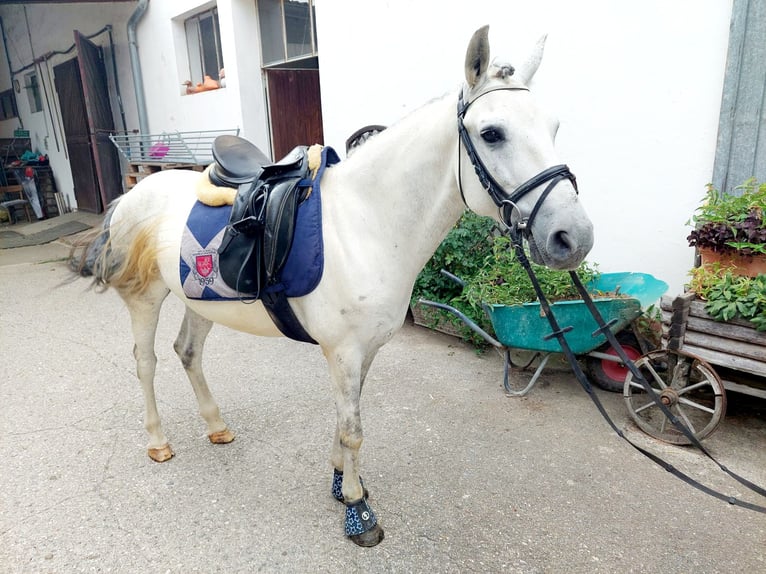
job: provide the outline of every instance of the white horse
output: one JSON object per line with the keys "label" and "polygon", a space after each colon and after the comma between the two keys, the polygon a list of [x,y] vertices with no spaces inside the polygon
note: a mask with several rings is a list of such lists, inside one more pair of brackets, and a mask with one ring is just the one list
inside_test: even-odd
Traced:
{"label": "white horse", "polygon": [[[334,468],[333,495],[346,504],[346,534],[358,544],[371,547],[383,539],[383,532],[366,500],[366,492],[359,476],[359,453],[363,438],[359,402],[364,379],[378,350],[402,327],[416,276],[466,208],[525,229],[534,261],[558,269],[575,269],[593,246],[592,225],[579,203],[573,177],[566,169],[550,170],[558,162],[553,142],[558,123],[540,108],[526,86],[540,64],[544,41],[539,42],[529,60],[516,70],[507,63],[489,61],[488,26],[476,31],[467,49],[464,84],[460,90],[430,102],[371,139],[350,158],[326,170],[321,180],[325,263],[320,283],[309,295],[289,299],[289,305],[307,333],[319,344],[328,362],[337,412],[337,425],[330,458]],[[188,307],[174,348],[183,363],[213,443],[229,443],[234,437],[222,418],[201,370],[201,352],[213,322],[256,335],[281,336],[261,302],[246,305],[236,301],[203,301],[185,297],[178,270],[180,240],[201,173],[180,170],[161,172],[146,178],[112,206],[101,235],[84,246],[84,255],[72,255],[83,276],[93,275],[97,285],[114,287],[124,300],[131,316],[137,371],[145,399],[145,427],[149,436],[148,455],[159,463],[174,456],[160,422],[153,385],[156,363],[154,340],[161,305],[170,291]]]}

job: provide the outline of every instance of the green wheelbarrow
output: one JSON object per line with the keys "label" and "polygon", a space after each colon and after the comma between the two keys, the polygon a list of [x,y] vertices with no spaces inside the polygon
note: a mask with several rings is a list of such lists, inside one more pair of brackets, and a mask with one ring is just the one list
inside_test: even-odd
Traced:
{"label": "green wheelbarrow", "polygon": [[[553,354],[562,352],[559,342],[550,333],[550,325],[538,302],[515,305],[483,304],[484,309],[490,320],[497,338],[492,336],[457,309],[447,304],[420,299],[419,304],[442,309],[453,314],[490,344],[505,354],[504,387],[507,393],[514,396],[523,396],[531,390]],[[598,279],[586,285],[595,305],[631,360],[637,359],[648,351],[645,340],[633,329],[627,330],[641,314],[643,309],[657,301],[667,290],[667,284],[646,273],[623,272],[601,274]],[[598,325],[581,299],[551,303],[551,310],[560,325],[566,326],[566,341],[576,355],[585,357],[587,367],[595,384],[609,391],[622,392],[628,370],[607,342],[604,334],[598,332]],[[510,385],[510,368],[516,367],[511,358],[511,349],[533,351],[534,355],[524,369],[541,356],[540,361],[530,381],[523,389],[517,390]],[[463,286],[463,280],[443,270],[445,275]],[[603,293],[612,293],[616,296],[603,296]]]}

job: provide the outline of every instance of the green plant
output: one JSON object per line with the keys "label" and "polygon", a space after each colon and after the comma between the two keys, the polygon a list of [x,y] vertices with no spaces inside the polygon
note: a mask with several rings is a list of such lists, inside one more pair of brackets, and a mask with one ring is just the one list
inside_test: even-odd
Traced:
{"label": "green plant", "polygon": [[[420,298],[448,304],[459,310],[488,333],[494,335],[491,323],[481,303],[516,304],[535,301],[536,296],[528,276],[514,255],[508,237],[499,234],[493,221],[467,211],[450,232],[421,272],[416,281],[411,301],[414,306]],[[580,298],[566,271],[553,271],[540,265],[532,264],[546,294],[551,301]],[[440,320],[449,322],[462,338],[479,348],[486,347],[486,341],[467,327],[463,321],[446,311],[431,315],[432,327]],[[583,264],[577,272],[585,284],[594,279],[597,273],[594,266]],[[462,286],[442,274],[440,269],[445,269],[462,279],[466,285]]]}
{"label": "green plant", "polygon": [[[481,309],[483,303],[490,304],[515,305],[537,300],[536,294],[525,270],[514,254],[510,240],[507,236],[494,237],[491,254],[486,258],[483,266],[468,282],[459,299],[465,302],[474,309]],[[547,298],[551,301],[581,298],[572,283],[568,271],[558,271],[532,263],[532,267]],[[583,283],[587,283],[595,279],[598,273],[595,265],[584,262],[576,271]]]}
{"label": "green plant", "polygon": [[492,253],[492,235],[496,227],[495,221],[467,210],[442,242],[416,279],[412,298],[413,302],[420,298],[443,302],[450,301],[461,293],[461,288],[457,283],[441,274],[441,269],[445,269],[464,280],[474,276],[484,264],[485,258]]}
{"label": "green plant", "polygon": [[749,320],[758,331],[766,331],[766,275],[759,275],[755,277],[750,277],[733,274],[730,269],[722,268],[717,264],[696,267],[690,272],[691,278],[689,286],[698,296],[706,301],[705,309],[712,318],[719,321],[728,321],[734,318]]}
{"label": "green plant", "polygon": [[[496,232],[496,223],[489,218],[480,216],[467,210],[446,237],[418,276],[412,294],[411,303],[414,307],[420,298],[452,305],[486,330],[491,329],[486,316],[481,309],[474,309],[464,302],[457,300],[462,290],[462,286],[440,273],[443,268],[467,282],[480,270],[486,259],[492,252],[492,237]],[[430,314],[433,328],[440,320],[449,322],[462,337],[480,349],[485,343],[483,339],[468,328],[460,319],[446,312],[438,311]]]}
{"label": "green plant", "polygon": [[690,246],[710,249],[717,252],[726,253],[738,252],[742,255],[749,256],[766,253],[766,223],[763,216],[766,205],[766,183],[759,183],[754,177],[734,189],[740,194],[725,194],[714,188],[712,184],[708,184],[707,192],[702,204],[695,212],[689,223],[695,227],[687,238]]}
{"label": "green plant", "polygon": [[653,304],[642,310],[641,313],[635,320],[635,328],[642,339],[647,343],[652,350],[660,347],[662,338],[662,313],[660,308]]}

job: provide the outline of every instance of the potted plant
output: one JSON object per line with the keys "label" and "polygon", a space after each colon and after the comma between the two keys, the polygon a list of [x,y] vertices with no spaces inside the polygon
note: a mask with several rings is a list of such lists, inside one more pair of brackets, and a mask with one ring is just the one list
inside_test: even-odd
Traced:
{"label": "potted plant", "polygon": [[729,268],[735,273],[753,277],[766,272],[766,222],[763,217],[766,206],[766,183],[759,183],[754,177],[734,189],[740,194],[726,194],[719,191],[711,183],[707,187],[707,192],[702,204],[696,211],[690,221],[695,227],[687,237],[690,246],[698,248],[703,266],[718,262],[722,268]]}
{"label": "potted plant", "polygon": [[688,285],[689,289],[705,302],[705,310],[711,318],[717,321],[729,321],[733,319],[742,319],[748,321],[758,331],[766,331],[766,274],[760,274],[753,277],[746,275],[739,274],[736,269],[722,267],[719,262],[704,264],[691,270],[690,274],[691,279]]}
{"label": "potted plant", "polygon": [[689,245],[697,248],[701,258],[701,264],[690,271],[691,279],[687,287],[705,302],[705,310],[711,318],[720,321],[729,321],[736,318],[749,321],[756,330],[766,331],[766,250],[766,221],[763,214],[766,209],[766,183],[759,183],[755,178],[751,178],[735,189],[740,195],[724,194],[709,184],[704,202],[696,211],[691,221],[696,227],[688,236]]}

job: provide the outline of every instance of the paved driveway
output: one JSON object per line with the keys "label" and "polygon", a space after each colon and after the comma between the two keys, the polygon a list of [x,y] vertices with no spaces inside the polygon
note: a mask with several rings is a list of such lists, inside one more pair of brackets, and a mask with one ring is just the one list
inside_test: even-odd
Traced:
{"label": "paved driveway", "polygon": [[[177,457],[161,465],[146,458],[142,400],[134,370],[127,312],[116,294],[88,292],[84,281],[65,284],[64,246],[53,245],[0,252],[0,366],[0,573],[137,572],[350,572],[693,573],[766,571],[766,516],[727,505],[695,491],[639,455],[611,432],[567,370],[547,372],[530,395],[522,399],[506,398],[501,387],[502,361],[494,352],[480,356],[452,339],[408,324],[380,354],[369,374],[362,405],[366,439],[363,449],[363,476],[387,538],[375,549],[359,549],[343,538],[342,507],[330,497],[329,451],[335,415],[323,358],[317,348],[278,339],[259,339],[215,327],[209,339],[205,364],[212,389],[237,440],[229,445],[211,445],[172,345],[183,308],[169,299],[159,327],[157,389],[161,414]],[[766,418],[763,401],[741,399],[707,445],[727,466],[762,484],[766,483]],[[715,487],[764,505],[694,451],[656,443],[628,424],[620,395],[600,393],[609,410],[631,438]]]}

